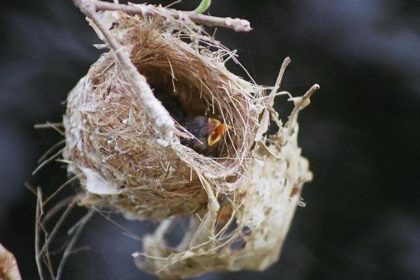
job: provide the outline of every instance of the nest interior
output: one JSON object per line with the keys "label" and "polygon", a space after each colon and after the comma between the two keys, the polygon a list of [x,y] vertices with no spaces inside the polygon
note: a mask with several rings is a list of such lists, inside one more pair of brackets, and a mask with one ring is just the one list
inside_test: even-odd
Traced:
{"label": "nest interior", "polygon": [[[129,32],[132,36],[129,40],[135,43],[131,52],[131,59],[141,74],[145,76],[155,95],[162,103],[174,119],[180,124],[185,117],[205,116],[214,117],[221,120],[232,127],[225,138],[224,148],[218,156],[218,162],[228,166],[245,152],[249,152],[249,147],[257,125],[256,111],[252,103],[256,90],[249,84],[229,72],[224,66],[223,59],[218,52],[210,52],[199,43],[195,43],[190,37],[185,41],[186,36],[182,32],[167,34],[162,26],[156,27],[159,23],[153,22],[144,23],[140,30],[137,26],[133,26],[134,32]],[[136,20],[130,17],[124,19],[126,25],[130,26]]]}

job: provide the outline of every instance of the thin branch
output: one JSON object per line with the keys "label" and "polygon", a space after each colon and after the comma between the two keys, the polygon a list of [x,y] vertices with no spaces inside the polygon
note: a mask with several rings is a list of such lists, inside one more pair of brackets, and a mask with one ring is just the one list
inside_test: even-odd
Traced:
{"label": "thin branch", "polygon": [[196,14],[192,12],[185,12],[185,15],[192,21],[196,23],[212,27],[221,27],[234,30],[236,32],[248,32],[253,31],[249,21],[243,19],[226,17],[226,18],[221,17],[217,17],[201,14]]}
{"label": "thin branch", "polygon": [[35,259],[40,279],[42,280],[44,279],[42,265],[41,259],[40,240],[40,227],[42,212],[43,211],[42,206],[42,193],[40,189],[38,187],[37,192],[36,210],[35,225]]}
{"label": "thin branch", "polygon": [[44,205],[46,205],[65,187],[69,184],[73,182],[73,181],[77,179],[82,175],[80,174],[72,177],[65,182],[59,187],[55,190],[53,194],[52,194],[44,201]]}
{"label": "thin branch", "polygon": [[[170,16],[176,19],[179,19],[185,17],[196,23],[212,27],[221,27],[231,29],[237,32],[248,32],[252,30],[252,28],[249,21],[244,19],[234,18],[227,17],[227,18],[198,14],[194,12],[184,11],[180,11],[169,9],[167,9],[167,14],[160,13],[158,9],[151,5],[140,4],[132,5],[134,4],[129,5],[119,4],[100,1],[96,1],[96,10],[98,11],[102,10],[121,11],[134,14],[139,14],[145,16],[154,16],[158,15],[164,17]],[[75,0],[76,2],[81,0]]]}
{"label": "thin branch", "polygon": [[42,157],[38,159],[38,163],[39,163],[43,162],[46,158],[47,157],[57,148],[63,145],[64,143],[65,145],[65,139],[63,139],[61,140],[52,146],[44,153]]}
{"label": "thin branch", "polygon": [[60,156],[64,149],[63,147],[62,149],[61,149],[57,152],[48,158],[46,159],[40,164],[39,165],[32,173],[32,175],[34,175],[41,169],[50,162],[52,161],[59,156]]}
{"label": "thin branch", "polygon": [[267,101],[268,105],[268,106],[272,107],[274,104],[274,100],[280,87],[284,74],[286,69],[291,62],[291,61],[290,57],[286,57],[283,62],[280,69],[279,73],[274,86],[271,92]]}
{"label": "thin branch", "polygon": [[295,101],[295,106],[290,115],[289,118],[288,122],[286,124],[286,128],[287,126],[290,133],[292,130],[297,120],[298,113],[310,103],[310,98],[316,91],[320,89],[320,87],[318,84],[314,84],[304,95]]}
{"label": "thin branch", "polygon": [[177,0],[165,6],[165,8],[169,8],[182,2],[182,0]]}
{"label": "thin branch", "polygon": [[39,129],[46,129],[54,127],[62,127],[64,126],[62,122],[50,123],[52,122],[47,122],[43,124],[36,124],[35,123],[34,128]]}
{"label": "thin branch", "polygon": [[64,136],[64,132],[57,127],[63,127],[63,124],[61,123],[53,123],[47,122],[44,124],[35,124],[34,127],[36,129],[53,129],[59,133],[60,135]]}
{"label": "thin branch", "polygon": [[285,71],[288,66],[291,62],[290,57],[286,57],[283,61],[277,78],[275,84],[271,90],[270,94],[267,97],[265,103],[266,103],[266,107],[262,114],[259,126],[255,135],[255,142],[261,142],[263,138],[263,134],[267,133],[270,123],[270,112],[273,121],[275,121],[278,127],[281,127],[281,123],[279,121],[277,112],[273,109],[275,98],[279,93],[278,91],[280,87]]}
{"label": "thin branch", "polygon": [[144,106],[146,114],[154,121],[156,126],[160,131],[163,136],[163,140],[170,144],[176,142],[174,137],[175,127],[175,123],[163,105],[158,101],[147,83],[146,78],[141,74],[137,70],[130,60],[129,55],[125,50],[110,33],[101,23],[96,11],[98,4],[102,3],[106,4],[103,2],[92,0],[73,0],[74,4],[93,22],[104,37],[105,41],[113,52],[117,62],[122,69],[125,76],[140,100],[140,103]]}
{"label": "thin branch", "polygon": [[48,253],[48,247],[51,242],[54,238],[58,231],[61,227],[65,220],[69,215],[76,204],[78,202],[75,200],[73,200],[68,206],[54,226],[50,234],[48,235],[40,252],[41,254]]}
{"label": "thin branch", "polygon": [[95,212],[91,209],[81,220],[76,231],[71,238],[71,239],[65,251],[58,267],[57,272],[56,280],[60,280],[63,274],[63,272],[64,266],[69,256],[73,253],[74,253],[73,249],[82,232],[83,228],[94,214]]}
{"label": "thin branch", "polygon": [[100,212],[101,211],[96,211],[99,215],[105,219],[113,225],[120,229],[124,235],[128,237],[138,241],[143,242],[143,239],[139,236],[133,232],[129,229],[121,225],[116,221],[115,221],[106,215]]}
{"label": "thin branch", "polygon": [[56,203],[55,203],[51,209],[48,209],[48,212],[44,215],[42,220],[44,224],[45,223],[48,222],[53,217],[61,210],[68,207],[68,206],[74,199],[74,197],[68,197],[64,199],[63,199]]}

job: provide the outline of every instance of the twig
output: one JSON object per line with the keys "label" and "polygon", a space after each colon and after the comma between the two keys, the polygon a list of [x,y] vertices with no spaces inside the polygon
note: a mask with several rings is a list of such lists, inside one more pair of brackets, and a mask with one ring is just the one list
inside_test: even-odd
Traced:
{"label": "twig", "polygon": [[74,251],[72,251],[84,227],[93,215],[95,213],[94,210],[90,210],[80,221],[78,227],[76,231],[73,235],[64,253],[57,270],[56,280],[60,280],[63,274],[62,275],[64,267],[64,266],[68,258]]}
{"label": "twig", "polygon": [[157,128],[163,136],[163,140],[170,144],[176,142],[174,137],[175,127],[175,123],[163,105],[157,100],[149,86],[144,76],[140,74],[130,60],[129,55],[125,50],[101,23],[96,11],[99,3],[106,4],[103,2],[92,0],[73,0],[74,4],[93,22],[102,34],[106,42],[114,54],[117,62],[122,69],[126,78],[138,96],[142,105],[144,106],[146,114],[154,121]]}
{"label": "twig", "polygon": [[286,124],[287,129],[288,127],[289,133],[290,133],[294,126],[297,120],[297,117],[300,110],[301,110],[308,105],[310,101],[310,97],[318,90],[321,88],[318,84],[314,84],[296,103],[295,101],[295,106],[290,115],[289,118],[288,122]]}
{"label": "twig", "polygon": [[35,123],[34,128],[38,129],[42,129],[54,127],[63,127],[63,123],[62,122],[50,123],[52,122],[47,122],[43,124],[36,124]]}
{"label": "twig", "polygon": [[72,177],[65,182],[55,190],[53,194],[52,194],[44,201],[44,205],[46,205],[65,187],[69,184],[73,182],[73,181],[77,179],[82,175],[80,174]]}
{"label": "twig", "polygon": [[48,235],[40,252],[41,254],[46,253],[47,255],[48,251],[48,247],[51,242],[54,238],[58,231],[61,227],[64,222],[69,215],[76,204],[78,202],[75,200],[73,200],[68,206],[54,226],[50,234]]}
{"label": "twig", "polygon": [[159,12],[154,6],[142,4],[130,5],[119,4],[100,1],[97,1],[95,7],[97,11],[104,10],[121,11],[134,14],[138,14],[146,16],[154,16],[158,15],[164,17],[170,16],[176,19],[179,19],[183,17],[187,17],[192,21],[196,23],[212,27],[221,27],[231,29],[237,32],[248,32],[252,30],[252,28],[249,21],[244,19],[234,18],[227,17],[227,18],[198,14],[196,12],[176,11],[178,10],[167,9],[167,13],[166,15]]}
{"label": "twig", "polygon": [[177,0],[165,6],[165,8],[169,8],[182,2],[182,0]]}
{"label": "twig", "polygon": [[70,203],[74,200],[74,197],[71,196],[61,200],[58,202],[50,209],[48,211],[43,217],[42,221],[45,223],[47,222],[54,216],[62,209],[67,208]]}
{"label": "twig", "polygon": [[48,158],[46,159],[40,164],[39,165],[32,173],[32,175],[34,175],[46,165],[50,162],[52,161],[59,156],[60,156],[64,149],[63,147],[62,149],[61,149],[57,152]]}
{"label": "twig", "polygon": [[40,227],[42,212],[43,211],[42,206],[42,193],[40,189],[38,187],[37,192],[36,210],[35,225],[35,259],[40,279],[42,280],[44,279],[42,265],[41,258],[42,256],[40,252]]}
{"label": "twig", "polygon": [[44,124],[35,124],[34,127],[36,129],[51,129],[49,128],[56,130],[60,135],[64,136],[64,132],[59,129],[58,127],[63,127],[63,124],[61,123],[53,123],[47,122]]}
{"label": "twig", "polygon": [[[54,227],[50,235],[48,233],[44,226],[43,211],[42,191],[38,188],[37,191],[37,208],[36,213],[35,236],[35,257],[39,275],[41,280],[45,279],[43,275],[42,265],[41,261],[43,257],[51,277],[51,279],[57,279],[54,275],[54,271],[52,263],[50,256],[49,246],[51,241],[54,237],[60,227],[74,206],[75,200],[70,204]],[[44,242],[42,247],[40,247],[40,234],[41,228],[44,233]]]}
{"label": "twig", "polygon": [[38,163],[39,163],[43,162],[46,158],[47,157],[57,148],[65,144],[65,139],[63,139],[61,140],[52,146],[44,153],[42,157],[38,159]]}
{"label": "twig", "polygon": [[286,57],[283,62],[280,69],[279,73],[274,86],[268,98],[267,102],[268,104],[267,105],[271,107],[274,105],[274,101],[275,97],[276,96],[281,84],[285,71],[288,66],[292,61],[291,61],[290,57]]}
{"label": "twig", "polygon": [[[286,69],[291,62],[290,57],[286,57],[282,64],[277,78],[275,84],[272,89],[270,93],[267,97],[265,103],[266,108],[264,110],[262,114],[260,123],[256,133],[255,140],[257,142],[261,142],[263,138],[263,134],[267,132],[270,124],[270,115],[271,113],[272,120],[275,121],[278,127],[281,127],[281,123],[279,123],[278,113],[273,109],[275,97],[280,94],[278,92]],[[269,149],[266,150],[269,151]]]}
{"label": "twig", "polygon": [[115,226],[119,229],[122,230],[122,234],[123,234],[129,238],[142,242],[144,242],[143,241],[142,237],[141,237],[126,227],[123,226],[106,215],[102,213],[96,209],[96,211],[99,215],[105,219],[110,223]]}

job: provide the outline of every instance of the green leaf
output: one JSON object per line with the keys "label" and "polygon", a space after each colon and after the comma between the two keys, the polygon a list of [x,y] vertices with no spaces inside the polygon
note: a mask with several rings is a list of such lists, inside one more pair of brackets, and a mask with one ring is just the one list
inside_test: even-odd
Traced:
{"label": "green leaf", "polygon": [[208,8],[209,8],[211,4],[211,0],[202,0],[198,7],[193,11],[197,13],[197,14],[201,14],[208,10]]}

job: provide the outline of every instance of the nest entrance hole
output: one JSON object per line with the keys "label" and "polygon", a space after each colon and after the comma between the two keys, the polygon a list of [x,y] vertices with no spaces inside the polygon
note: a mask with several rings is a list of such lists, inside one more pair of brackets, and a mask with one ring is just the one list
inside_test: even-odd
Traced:
{"label": "nest entrance hole", "polygon": [[[217,109],[207,102],[204,96],[208,96],[211,94],[205,91],[203,88],[199,89],[190,82],[187,77],[176,75],[174,79],[171,66],[168,62],[166,67],[151,67],[136,65],[139,72],[144,75],[155,96],[161,103],[169,113],[174,120],[179,124],[185,126],[187,119],[193,118],[199,116],[203,116],[215,118],[223,121],[221,115]],[[223,144],[217,152],[211,155],[217,157],[226,156],[227,152]]]}
{"label": "nest entrance hole", "polygon": [[203,59],[188,43],[183,40],[175,39],[163,33],[153,24],[144,24],[131,35],[130,41],[134,44],[131,53],[131,60],[139,72],[145,77],[155,96],[162,104],[176,122],[185,127],[186,118],[193,118],[199,116],[214,118],[231,127],[224,136],[223,144],[217,146],[217,151],[210,155],[219,159],[227,164],[237,157],[238,152],[243,149],[244,126],[242,118],[247,119],[246,100],[242,98],[240,91],[235,86],[233,92],[227,92],[231,90],[229,77],[223,71],[223,66],[219,70],[212,60]]}
{"label": "nest entrance hole", "polygon": [[143,67],[137,66],[140,73],[145,76],[147,81],[152,89],[155,96],[162,104],[170,114],[178,123],[182,124],[187,117],[205,116],[209,110],[209,106],[205,100],[200,97],[200,90],[191,85],[190,83],[182,78],[173,78],[170,72],[166,71],[171,69],[162,69],[154,67]]}

